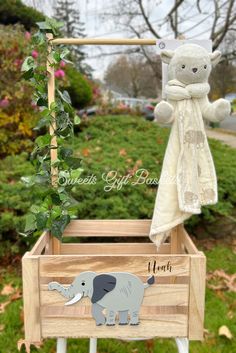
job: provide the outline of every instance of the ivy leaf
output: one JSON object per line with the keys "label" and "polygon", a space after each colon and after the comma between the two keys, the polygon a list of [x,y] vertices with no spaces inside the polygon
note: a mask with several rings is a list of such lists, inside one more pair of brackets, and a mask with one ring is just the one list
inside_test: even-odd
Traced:
{"label": "ivy leaf", "polygon": [[74,157],[71,157],[67,158],[66,162],[68,166],[72,169],[78,169],[81,165],[81,159],[79,158]]}
{"label": "ivy leaf", "polygon": [[32,69],[36,68],[36,66],[34,58],[31,56],[27,56],[29,57],[26,57],[22,65],[21,70],[21,71],[26,72],[24,71],[28,71]]}
{"label": "ivy leaf", "polygon": [[21,176],[21,181],[28,187],[30,187],[34,185],[35,183],[35,176],[23,176],[22,178]]}
{"label": "ivy leaf", "polygon": [[67,56],[70,52],[68,48],[63,48],[62,52],[60,54],[60,58],[63,59]]}
{"label": "ivy leaf", "polygon": [[77,115],[75,115],[74,118],[74,124],[76,125],[80,124],[81,120],[79,116]]}
{"label": "ivy leaf", "polygon": [[45,40],[45,38],[42,32],[39,31],[33,35],[32,38],[32,43],[35,45],[42,46],[40,45],[44,44]]}
{"label": "ivy leaf", "polygon": [[79,178],[82,173],[84,170],[81,168],[77,168],[79,169],[75,169],[71,171],[71,178],[75,179]]}
{"label": "ivy leaf", "polygon": [[69,104],[71,104],[71,100],[68,92],[67,92],[65,89],[62,93],[58,88],[57,91],[61,99],[65,102]]}
{"label": "ivy leaf", "polygon": [[47,212],[41,212],[37,213],[35,217],[36,217],[36,222],[38,231],[39,230],[44,230],[46,227],[47,221],[49,216]]}
{"label": "ivy leaf", "polygon": [[30,80],[34,75],[34,69],[32,68],[28,70],[29,71],[24,72],[22,76],[21,77],[26,80]]}
{"label": "ivy leaf", "polygon": [[70,220],[70,216],[68,215],[62,215],[60,218],[60,219],[53,220],[51,228],[51,232],[53,236],[58,237],[56,238],[61,239],[63,232],[67,225],[69,224]]}
{"label": "ivy leaf", "polygon": [[52,136],[50,134],[47,134],[37,137],[35,141],[39,148],[42,148],[48,146],[46,145],[50,145],[51,140]]}
{"label": "ivy leaf", "polygon": [[26,217],[25,226],[25,230],[24,230],[25,232],[34,231],[36,228],[36,219],[34,214],[27,214]]}
{"label": "ivy leaf", "polygon": [[59,155],[61,159],[66,160],[67,158],[72,156],[73,154],[73,150],[70,148],[68,148],[61,146],[59,150]]}

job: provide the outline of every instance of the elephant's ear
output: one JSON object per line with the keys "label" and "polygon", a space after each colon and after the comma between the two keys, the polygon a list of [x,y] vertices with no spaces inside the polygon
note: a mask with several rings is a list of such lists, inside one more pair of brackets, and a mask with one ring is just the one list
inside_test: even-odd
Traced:
{"label": "elephant's ear", "polygon": [[91,300],[92,303],[95,303],[103,298],[104,296],[105,295],[114,289],[116,284],[116,279],[114,276],[106,274],[102,274],[96,276],[93,281],[93,294]]}

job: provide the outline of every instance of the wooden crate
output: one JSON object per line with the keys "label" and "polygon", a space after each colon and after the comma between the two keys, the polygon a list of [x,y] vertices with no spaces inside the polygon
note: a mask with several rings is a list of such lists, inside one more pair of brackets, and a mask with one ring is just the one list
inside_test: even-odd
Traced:
{"label": "wooden crate", "polygon": [[[44,232],[31,251],[26,253],[23,258],[23,280],[24,302],[25,338],[27,342],[38,342],[47,337],[71,337],[130,338],[141,337],[145,338],[156,337],[186,337],[192,340],[202,340],[203,332],[206,263],[204,254],[197,250],[182,225],[173,229],[170,242],[163,244],[157,253],[155,244],[149,243],[61,243]],[[146,290],[140,314],[140,324],[136,326],[96,326],[95,322],[90,313],[91,307],[90,300],[86,297],[73,306],[64,306],[66,299],[54,291],[48,291],[47,284],[52,281],[57,281],[66,285],[72,282],[75,276],[84,271],[90,270],[100,273],[109,272],[130,272],[136,274],[145,282],[149,275],[155,273],[155,284]],[[71,222],[65,231],[64,237],[147,237],[150,227],[150,220],[77,220]]]}

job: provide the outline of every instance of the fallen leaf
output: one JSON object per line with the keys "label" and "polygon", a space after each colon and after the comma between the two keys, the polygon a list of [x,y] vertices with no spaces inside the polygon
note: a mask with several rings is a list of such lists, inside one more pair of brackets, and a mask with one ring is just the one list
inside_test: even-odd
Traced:
{"label": "fallen leaf", "polygon": [[82,151],[82,154],[84,157],[88,157],[90,154],[90,152],[88,148],[84,148]]}
{"label": "fallen leaf", "polygon": [[22,298],[22,294],[20,290],[18,289],[10,298],[11,301],[14,301]]}
{"label": "fallen leaf", "polygon": [[14,293],[15,290],[14,287],[13,288],[11,284],[8,284],[4,286],[1,292],[1,295],[9,295],[13,293]]}
{"label": "fallen leaf", "polygon": [[234,317],[234,313],[231,309],[227,314],[227,316],[229,319],[233,319]]}
{"label": "fallen leaf", "polygon": [[126,156],[127,154],[126,150],[123,148],[121,150],[120,148],[119,155],[122,156]]}
{"label": "fallen leaf", "polygon": [[0,327],[0,332],[4,331],[5,327],[5,325],[1,324]]}
{"label": "fallen leaf", "polygon": [[232,334],[229,329],[226,325],[224,325],[220,327],[218,332],[219,336],[224,336],[231,340],[233,338]]}
{"label": "fallen leaf", "polygon": [[[208,286],[210,288],[217,291],[218,290],[228,290],[236,293],[236,274],[231,275],[226,273],[222,269],[218,269],[213,272],[211,272],[207,274]],[[215,283],[209,283],[209,281],[213,281]]]}
{"label": "fallen leaf", "polygon": [[11,301],[6,301],[8,302],[0,303],[0,313],[4,313],[5,311],[6,306],[11,303],[9,302]]}

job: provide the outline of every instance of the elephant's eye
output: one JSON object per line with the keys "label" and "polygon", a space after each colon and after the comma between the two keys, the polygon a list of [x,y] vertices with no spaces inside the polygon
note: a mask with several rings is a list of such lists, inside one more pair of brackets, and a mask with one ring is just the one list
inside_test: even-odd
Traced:
{"label": "elephant's eye", "polygon": [[83,287],[85,284],[84,280],[81,284],[82,284]]}
{"label": "elephant's eye", "polygon": [[182,65],[182,69],[186,68],[185,67],[185,65]]}
{"label": "elephant's eye", "polygon": [[204,65],[204,69],[207,69],[207,65]]}

